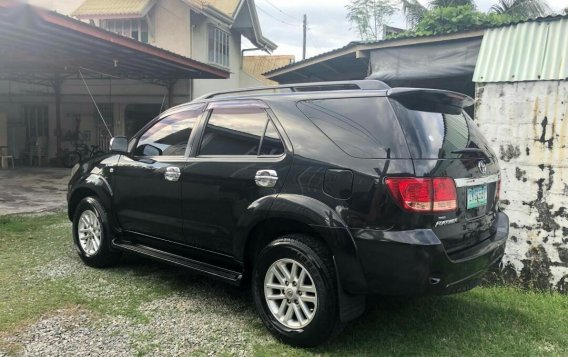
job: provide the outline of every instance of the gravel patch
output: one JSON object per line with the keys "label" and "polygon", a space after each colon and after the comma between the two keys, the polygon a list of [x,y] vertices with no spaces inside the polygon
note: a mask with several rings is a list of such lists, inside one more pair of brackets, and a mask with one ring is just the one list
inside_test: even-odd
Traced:
{"label": "gravel patch", "polygon": [[[140,310],[148,319],[147,323],[138,323],[121,316],[107,317],[96,317],[87,311],[76,309],[59,310],[5,339],[8,344],[23,346],[17,355],[26,356],[135,356],[139,355],[158,356],[183,356],[196,354],[211,356],[225,355],[238,356],[250,356],[255,344],[271,342],[273,338],[266,334],[260,335],[254,328],[256,317],[253,307],[244,299],[209,292],[198,286],[196,291],[155,300],[141,306]],[[7,353],[0,352],[0,356],[7,356]]]}
{"label": "gravel patch", "polygon": [[245,356],[250,355],[254,344],[268,342],[272,339],[267,336],[260,336],[251,327],[257,319],[252,305],[243,304],[243,301],[233,300],[225,296],[207,296],[199,297],[183,295],[178,295],[162,299],[143,305],[140,309],[151,319],[148,324],[138,329],[138,333],[142,336],[152,336],[154,348],[149,354],[153,355],[172,356],[185,355],[192,352],[199,351],[203,352],[210,356],[216,356],[222,354],[228,354],[238,356]]}
{"label": "gravel patch", "polygon": [[56,310],[54,316],[48,317],[41,320],[9,338],[8,342],[24,346],[20,352],[22,356],[116,356],[132,356],[129,336],[120,333],[120,327],[125,324],[123,320],[115,324],[113,320],[106,324],[106,328],[94,327],[92,315],[86,311],[76,310]]}

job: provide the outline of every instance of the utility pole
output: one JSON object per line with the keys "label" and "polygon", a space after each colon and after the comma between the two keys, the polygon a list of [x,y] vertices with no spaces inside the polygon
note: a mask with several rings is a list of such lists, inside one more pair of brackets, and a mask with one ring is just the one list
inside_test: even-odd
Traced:
{"label": "utility pole", "polygon": [[304,14],[303,19],[303,55],[302,59],[305,60],[306,58],[306,49],[307,31],[307,16],[308,15]]}

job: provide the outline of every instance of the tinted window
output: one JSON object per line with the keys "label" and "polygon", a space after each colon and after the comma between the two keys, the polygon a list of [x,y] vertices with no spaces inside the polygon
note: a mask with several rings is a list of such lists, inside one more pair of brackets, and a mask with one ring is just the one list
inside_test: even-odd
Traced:
{"label": "tinted window", "polygon": [[284,152],[284,146],[282,140],[281,140],[277,131],[272,121],[269,121],[262,142],[260,153],[261,156],[274,155],[282,155]]}
{"label": "tinted window", "polygon": [[193,128],[202,111],[199,109],[174,114],[159,121],[147,130],[140,138],[136,147],[135,154],[141,156],[184,156],[190,135]]}
{"label": "tinted window", "polygon": [[369,97],[371,98],[364,98],[330,99],[307,101],[298,104],[299,109],[325,134],[348,155],[359,158],[408,158],[408,152],[404,136],[386,98]]}
{"label": "tinted window", "polygon": [[469,118],[465,112],[458,114],[453,114],[437,112],[410,110],[395,100],[391,100],[394,109],[405,133],[408,139],[409,150],[413,158],[457,158],[463,156],[452,152],[460,149],[469,148],[480,148],[492,154],[487,142],[479,132],[473,121]]}
{"label": "tinted window", "polygon": [[260,140],[264,132],[268,118],[267,114],[264,110],[256,108],[220,108],[213,111],[209,119],[203,135],[200,151],[200,155],[258,155],[259,150]]}

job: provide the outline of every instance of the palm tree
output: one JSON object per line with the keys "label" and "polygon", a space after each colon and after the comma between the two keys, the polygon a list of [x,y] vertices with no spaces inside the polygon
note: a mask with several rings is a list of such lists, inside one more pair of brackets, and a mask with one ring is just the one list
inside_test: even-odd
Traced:
{"label": "palm tree", "polygon": [[[513,16],[526,18],[544,16],[550,13],[550,9],[545,0],[498,0],[498,3],[493,6],[490,11],[498,13],[506,13]],[[475,8],[475,0],[430,0],[427,6],[422,5],[418,0],[401,0],[403,7],[403,12],[410,27],[415,27],[417,23],[421,20],[429,9],[434,9],[444,7],[460,6],[465,5],[470,5]]]}
{"label": "palm tree", "polygon": [[514,16],[525,18],[544,16],[550,14],[551,10],[545,0],[499,0],[497,4],[493,5],[489,11],[497,13],[508,14]]}
{"label": "palm tree", "polygon": [[467,5],[475,6],[474,0],[431,0],[427,6],[422,5],[418,0],[401,0],[403,7],[403,13],[405,14],[407,22],[410,26],[410,27],[414,27],[423,17],[428,10],[429,9],[434,9],[443,7],[447,7]]}

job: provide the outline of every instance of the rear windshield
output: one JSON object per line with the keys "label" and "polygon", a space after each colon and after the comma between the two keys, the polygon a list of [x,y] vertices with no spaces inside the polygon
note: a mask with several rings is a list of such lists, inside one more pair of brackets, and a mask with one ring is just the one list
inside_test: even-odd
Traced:
{"label": "rear windshield", "polygon": [[390,100],[407,139],[408,146],[412,158],[421,159],[461,158],[464,155],[454,152],[461,149],[482,149],[490,156],[495,156],[486,141],[479,131],[476,125],[464,111],[460,113],[453,112],[453,114],[446,113],[412,110],[408,109],[395,100]]}
{"label": "rear windshield", "polygon": [[358,158],[410,158],[403,132],[386,97],[366,97],[364,98],[348,98],[315,100],[299,102],[298,107],[310,120],[342,150],[350,156]]}

